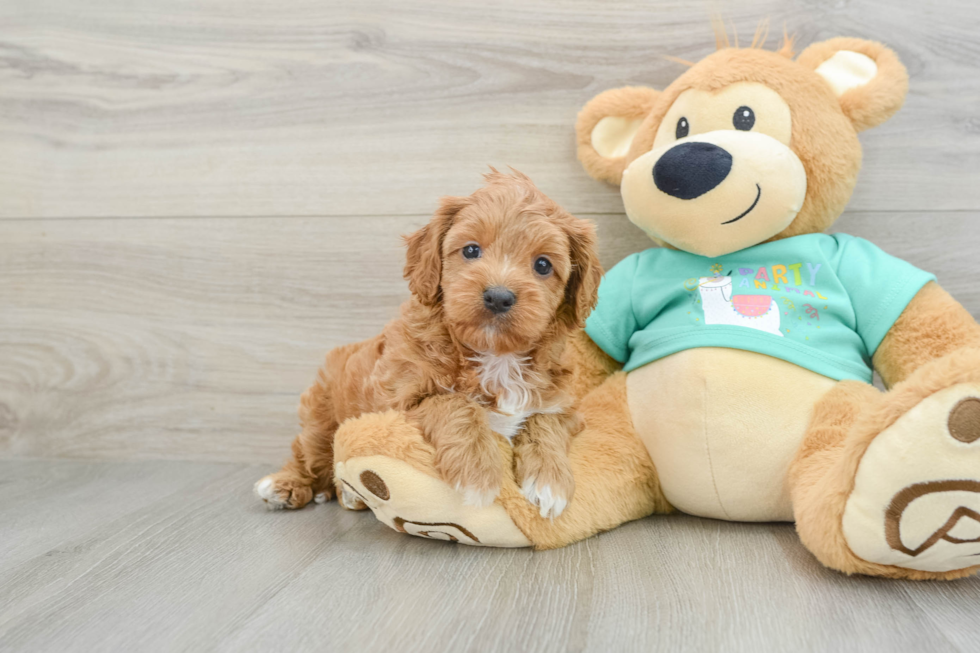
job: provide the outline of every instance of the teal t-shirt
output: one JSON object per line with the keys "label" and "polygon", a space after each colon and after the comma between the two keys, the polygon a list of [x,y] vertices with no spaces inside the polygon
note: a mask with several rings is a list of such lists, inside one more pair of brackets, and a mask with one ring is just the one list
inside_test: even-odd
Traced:
{"label": "teal t-shirt", "polygon": [[597,308],[587,320],[586,331],[593,341],[628,371],[677,352],[698,347],[724,347],[752,351],[782,359],[836,380],[851,379],[872,382],[872,355],[914,295],[934,276],[888,254],[866,240],[843,234],[810,234],[762,244],[713,259],[681,251],[655,248],[631,255],[607,272],[601,283]]}

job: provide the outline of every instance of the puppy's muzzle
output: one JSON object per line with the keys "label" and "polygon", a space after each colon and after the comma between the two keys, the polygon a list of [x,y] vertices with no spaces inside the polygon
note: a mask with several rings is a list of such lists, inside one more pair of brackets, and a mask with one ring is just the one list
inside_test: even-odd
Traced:
{"label": "puppy's muzzle", "polygon": [[511,310],[516,301],[516,297],[514,293],[505,287],[499,286],[495,286],[486,289],[483,296],[485,307],[495,315],[499,315],[504,314]]}

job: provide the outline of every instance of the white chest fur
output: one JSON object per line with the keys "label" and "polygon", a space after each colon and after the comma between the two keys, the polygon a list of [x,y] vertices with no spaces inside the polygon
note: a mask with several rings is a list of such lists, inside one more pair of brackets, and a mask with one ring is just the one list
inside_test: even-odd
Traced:
{"label": "white chest fur", "polygon": [[482,389],[487,395],[496,397],[496,402],[488,412],[491,429],[510,440],[518,433],[529,416],[540,411],[533,408],[534,394],[528,380],[528,365],[531,359],[513,354],[479,354],[471,360],[477,364]]}

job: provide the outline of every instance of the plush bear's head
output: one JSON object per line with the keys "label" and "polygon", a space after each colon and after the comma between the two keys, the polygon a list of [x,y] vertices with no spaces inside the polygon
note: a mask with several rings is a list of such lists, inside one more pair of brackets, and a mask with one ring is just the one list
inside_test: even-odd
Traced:
{"label": "plush bear's head", "polygon": [[837,38],[811,45],[794,62],[788,43],[776,52],[753,48],[724,48],[696,63],[663,91],[639,87],[614,88],[595,97],[580,112],[576,126],[580,161],[591,176],[620,186],[627,216],[656,242],[712,258],[766,241],[825,230],[840,216],[852,193],[861,163],[861,149],[856,132],[881,124],[899,109],[907,92],[907,73],[895,54],[881,44],[853,38]]}

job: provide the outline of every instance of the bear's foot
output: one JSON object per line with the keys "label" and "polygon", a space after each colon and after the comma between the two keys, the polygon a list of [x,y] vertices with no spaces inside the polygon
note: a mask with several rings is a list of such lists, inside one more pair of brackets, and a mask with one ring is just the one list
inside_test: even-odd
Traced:
{"label": "bear's foot", "polygon": [[532,546],[530,542],[516,526],[503,507],[499,504],[477,507],[467,504],[463,495],[441,480],[418,470],[407,463],[385,455],[350,458],[336,464],[335,474],[343,489],[344,503],[346,507],[348,493],[371,509],[378,520],[399,532],[421,537],[477,546],[518,547]]}
{"label": "bear's foot", "polygon": [[844,510],[842,528],[846,544],[855,555],[869,562],[927,572],[950,572],[980,565],[980,381],[950,386],[927,397],[898,418],[871,441],[859,463],[853,486]]}
{"label": "bear's foot", "polygon": [[523,547],[533,546],[498,500],[482,507],[468,504],[464,493],[456,490],[440,476],[434,465],[434,452],[415,427],[407,423],[402,415],[391,411],[384,413],[369,414],[345,422],[338,431],[335,441],[335,478],[342,504],[349,509],[370,508],[377,519],[396,531],[421,537],[478,546]]}

